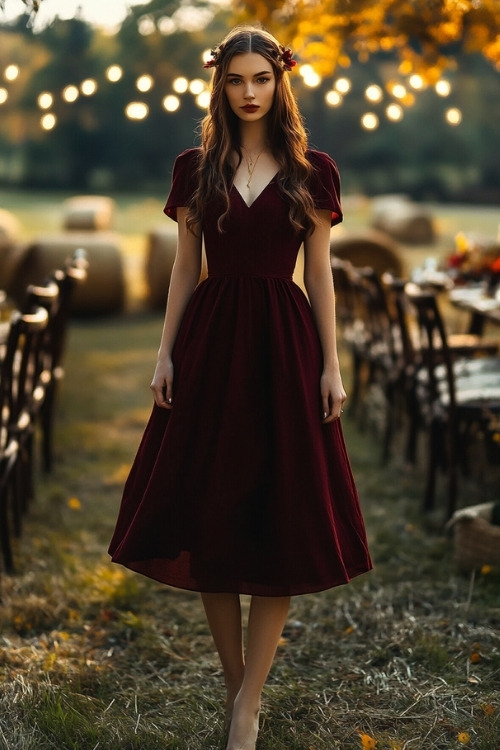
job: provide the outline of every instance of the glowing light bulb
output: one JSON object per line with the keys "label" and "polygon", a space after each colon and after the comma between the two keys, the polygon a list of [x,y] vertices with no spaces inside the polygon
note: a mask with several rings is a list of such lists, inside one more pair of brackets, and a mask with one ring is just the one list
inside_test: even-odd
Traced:
{"label": "glowing light bulb", "polygon": [[329,90],[325,96],[325,100],[328,105],[332,107],[336,107],[341,105],[343,101],[341,94],[337,91],[333,90]]}
{"label": "glowing light bulb", "polygon": [[55,115],[51,113],[46,113],[48,114],[43,115],[40,122],[41,126],[44,130],[49,131],[55,127],[57,123],[57,119]]}
{"label": "glowing light bulb", "polygon": [[131,102],[126,106],[125,111],[126,116],[131,120],[135,120],[137,121],[145,119],[149,113],[149,107],[144,103],[135,101]]}
{"label": "glowing light bulb", "polygon": [[456,108],[451,108],[446,111],[445,116],[446,121],[451,125],[455,126],[459,125],[462,121],[462,113],[460,109]]}
{"label": "glowing light bulb", "polygon": [[73,103],[79,96],[79,91],[77,87],[73,85],[69,85],[64,88],[62,93],[63,99],[69,103]]}
{"label": "glowing light bulb", "polygon": [[123,72],[122,68],[118,65],[112,65],[107,68],[106,72],[106,76],[110,82],[117,82],[123,77]]}
{"label": "glowing light bulb", "polygon": [[366,88],[365,93],[365,98],[369,101],[376,103],[381,101],[383,97],[383,91],[381,87],[375,84],[372,84]]}
{"label": "glowing light bulb", "polygon": [[48,92],[41,92],[38,97],[37,101],[39,108],[44,110],[48,109],[52,106],[54,98],[52,94]]}
{"label": "glowing light bulb", "polygon": [[20,71],[18,66],[14,64],[10,64],[5,68],[4,75],[5,79],[9,81],[13,81],[17,79]]}
{"label": "glowing light bulb", "polygon": [[86,96],[90,96],[94,94],[97,90],[97,82],[92,79],[85,79],[80,85],[80,89],[82,94]]}
{"label": "glowing light bulb", "polygon": [[154,83],[153,77],[147,74],[143,74],[136,81],[136,86],[138,90],[144,93],[148,91],[153,87]]}
{"label": "glowing light bulb", "polygon": [[187,78],[183,77],[177,77],[173,82],[173,88],[175,92],[180,94],[184,93],[188,90],[189,86],[189,82]]}
{"label": "glowing light bulb", "polygon": [[335,83],[335,89],[342,94],[346,94],[351,90],[352,84],[350,80],[346,78],[339,78]]}
{"label": "glowing light bulb", "polygon": [[162,104],[164,108],[167,112],[174,112],[179,109],[180,105],[180,101],[178,97],[174,95],[167,95],[163,100]]}
{"label": "glowing light bulb", "polygon": [[361,119],[361,124],[364,129],[369,130],[374,130],[378,127],[379,123],[379,119],[377,115],[372,112],[368,112],[363,115]]}
{"label": "glowing light bulb", "polygon": [[438,80],[435,85],[435,90],[438,95],[443,97],[447,97],[451,92],[451,85],[448,80],[443,79]]}

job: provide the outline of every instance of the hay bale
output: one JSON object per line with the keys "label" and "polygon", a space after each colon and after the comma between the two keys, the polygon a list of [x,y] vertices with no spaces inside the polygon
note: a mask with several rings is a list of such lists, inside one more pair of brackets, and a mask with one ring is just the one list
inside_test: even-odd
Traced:
{"label": "hay bale", "polygon": [[145,273],[148,289],[148,301],[153,309],[161,309],[165,307],[173,264],[175,259],[177,244],[177,229],[161,225],[148,233],[147,239]]}
{"label": "hay bale", "polygon": [[[176,227],[162,224],[149,232],[147,237],[145,273],[148,289],[148,299],[150,306],[154,309],[164,309],[166,303],[172,270],[177,248],[177,232]],[[207,276],[205,255],[203,252],[200,280]]]}
{"label": "hay bale", "polygon": [[109,197],[103,196],[89,196],[75,196],[63,202],[63,228],[67,230],[76,231],[110,231],[113,227],[115,208],[115,201]]}
{"label": "hay bale", "polygon": [[407,244],[431,244],[435,239],[435,230],[433,220],[428,209],[418,204],[414,203],[404,196],[387,196],[374,200],[371,226],[386,233],[391,237]]}
{"label": "hay bale", "polygon": [[404,263],[398,245],[385,234],[374,230],[368,229],[354,232],[336,233],[332,234],[330,245],[331,255],[340,259],[350,261],[353,266],[358,267],[370,266],[381,275],[388,270],[396,276],[401,277],[405,275]]}
{"label": "hay bale", "polygon": [[500,526],[491,523],[494,503],[486,503],[481,505],[473,506],[456,511],[448,524],[454,528],[454,544],[455,556],[458,566],[464,570],[469,570],[482,567],[484,565],[500,566]]}
{"label": "hay bale", "polygon": [[37,238],[27,246],[26,251],[16,273],[15,279],[11,287],[11,295],[18,302],[22,300],[26,286],[30,283],[42,283],[48,274],[54,270],[63,266],[65,262],[79,248],[84,249],[89,263],[87,281],[76,288],[72,303],[72,313],[78,315],[96,315],[117,313],[123,311],[125,304],[125,275],[119,239],[114,233],[81,233],[68,232],[55,235],[49,235]]}
{"label": "hay bale", "polygon": [[10,212],[0,208],[0,289],[8,290],[13,275],[22,254],[19,242],[21,232],[19,220]]}

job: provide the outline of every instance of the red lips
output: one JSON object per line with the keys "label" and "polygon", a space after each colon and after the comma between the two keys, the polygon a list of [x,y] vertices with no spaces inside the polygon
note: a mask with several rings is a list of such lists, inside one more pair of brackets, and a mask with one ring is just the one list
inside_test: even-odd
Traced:
{"label": "red lips", "polygon": [[258,105],[244,105],[246,106],[242,107],[243,110],[248,113],[253,113],[257,111],[258,111],[259,107]]}

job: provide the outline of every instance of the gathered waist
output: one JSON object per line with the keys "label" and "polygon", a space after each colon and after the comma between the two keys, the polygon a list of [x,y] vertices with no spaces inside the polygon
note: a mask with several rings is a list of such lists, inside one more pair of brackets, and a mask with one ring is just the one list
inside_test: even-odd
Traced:
{"label": "gathered waist", "polygon": [[241,279],[245,279],[280,280],[289,282],[293,282],[293,278],[292,275],[268,274],[257,274],[237,272],[230,273],[226,272],[222,273],[215,273],[211,272],[207,274],[207,280],[214,279],[224,279],[228,278]]}

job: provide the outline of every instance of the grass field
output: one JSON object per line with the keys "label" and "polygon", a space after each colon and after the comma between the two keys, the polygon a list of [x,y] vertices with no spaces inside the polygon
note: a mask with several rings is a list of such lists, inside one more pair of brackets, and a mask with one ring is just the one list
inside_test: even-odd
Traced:
{"label": "grass field", "polygon": [[[162,323],[161,316],[135,309],[120,317],[72,322],[65,377],[58,409],[56,469],[50,478],[41,477],[17,552],[17,574],[2,579],[2,604],[0,608],[0,749],[14,750],[224,750],[222,677],[197,595],[165,588],[110,564],[106,553],[125,477],[150,410],[149,384]],[[437,750],[467,746],[476,750],[496,750],[500,744],[500,571],[484,569],[473,575],[459,573],[454,560],[453,540],[441,531],[440,514],[424,519],[419,511],[423,469],[406,467],[397,452],[388,467],[380,467],[375,418],[363,432],[355,422],[345,419],[346,438],[365,514],[376,570],[343,588],[295,599],[266,692],[259,750]],[[132,248],[137,268],[143,233],[160,219],[161,199],[119,201],[117,227]],[[442,251],[460,228],[496,234],[497,213],[487,209],[481,215],[453,207],[439,212]],[[57,203],[32,195],[33,203],[25,200],[26,234],[46,229],[51,215],[58,222]],[[494,495],[497,489],[481,466],[463,491],[472,503]],[[405,249],[411,264],[433,249]],[[362,225],[366,209],[361,208],[351,222]],[[348,361],[344,353],[346,381],[349,377]],[[0,193],[0,206],[10,207]]]}

